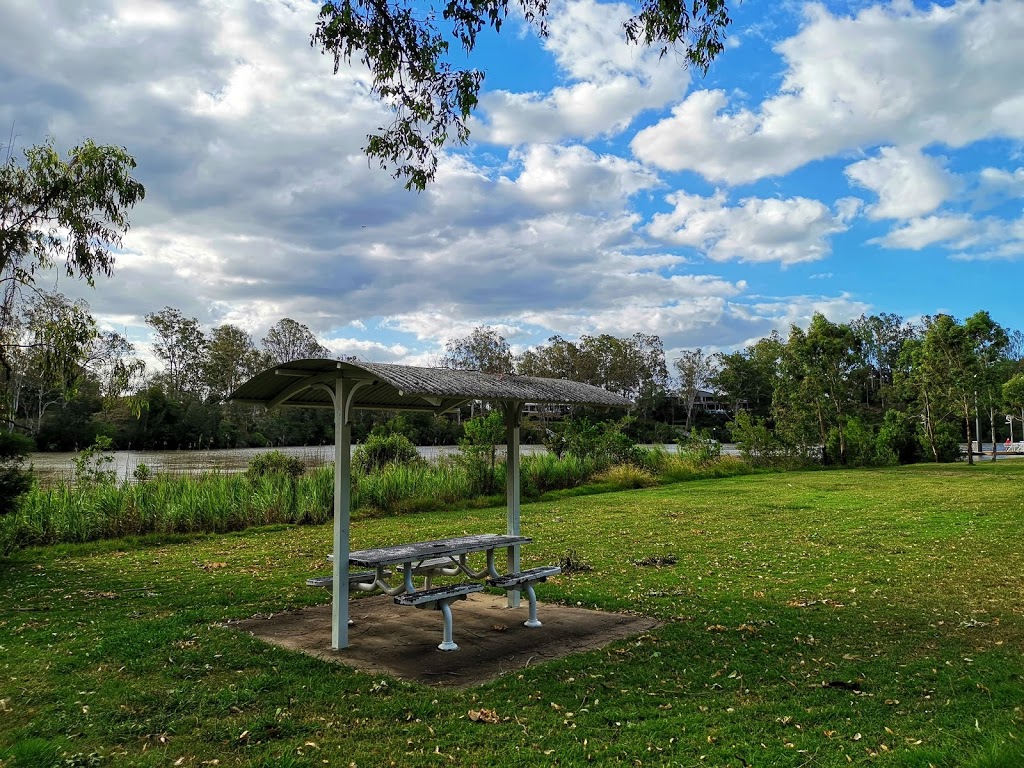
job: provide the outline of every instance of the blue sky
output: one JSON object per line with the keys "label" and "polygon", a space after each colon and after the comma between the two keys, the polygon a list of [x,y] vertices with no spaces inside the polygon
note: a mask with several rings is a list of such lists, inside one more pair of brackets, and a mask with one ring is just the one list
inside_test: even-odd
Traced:
{"label": "blue sky", "polygon": [[86,298],[104,325],[127,333],[145,355],[149,338],[143,315],[171,304],[211,327],[229,321],[260,337],[286,315],[308,325],[332,351],[378,362],[437,363],[447,340],[482,324],[498,327],[518,351],[558,335],[656,333],[671,355],[682,348],[731,349],[824,312],[834,322],[889,311],[911,319],[942,311],[963,317],[982,309],[1014,329],[1024,280],[1024,3],[735,3],[727,48],[705,77],[622,41],[621,24],[632,12],[626,3],[553,2],[546,40],[513,17],[498,36],[486,34],[471,61],[488,74],[470,145],[444,153],[436,181],[425,194],[409,193],[360,154],[365,135],[387,120],[359,66],[332,75],[331,61],[308,46],[317,6],[280,0],[207,2],[58,1],[8,0],[0,11],[0,125],[12,125],[23,147],[51,135],[60,147],[88,138],[126,146],[136,157],[148,197],[138,208],[114,277],[91,290],[65,279],[57,287]]}

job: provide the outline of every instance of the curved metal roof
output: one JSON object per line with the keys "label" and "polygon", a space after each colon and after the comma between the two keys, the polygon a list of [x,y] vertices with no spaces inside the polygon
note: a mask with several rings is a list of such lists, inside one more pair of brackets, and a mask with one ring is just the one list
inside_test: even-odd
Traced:
{"label": "curved metal roof", "polygon": [[628,399],[595,386],[566,380],[437,368],[430,368],[378,363],[348,362],[326,359],[303,359],[275,366],[256,375],[233,392],[230,399],[236,403],[278,406],[334,408],[329,389],[337,379],[372,382],[355,390],[351,407],[366,409],[423,410],[443,413],[471,400],[591,405],[624,408],[632,405]]}

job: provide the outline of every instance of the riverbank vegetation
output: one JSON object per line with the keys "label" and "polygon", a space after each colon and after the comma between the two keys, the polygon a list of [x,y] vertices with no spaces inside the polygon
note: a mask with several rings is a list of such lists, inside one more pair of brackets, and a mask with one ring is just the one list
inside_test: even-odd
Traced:
{"label": "riverbank vegetation", "polygon": [[[522,526],[535,541],[523,551],[528,566],[557,562],[567,554],[590,567],[550,579],[539,591],[550,617],[561,603],[609,611],[638,611],[664,623],[646,635],[554,661],[535,659],[520,671],[468,689],[425,686],[374,675],[266,644],[224,623],[324,603],[326,594],[303,583],[329,570],[330,526],[273,526],[225,535],[170,535],[19,551],[0,563],[0,670],[0,763],[7,768],[240,765],[303,768],[325,765],[580,765],[935,766],[939,768],[1012,768],[1024,764],[1024,609],[1024,511],[1019,490],[1024,480],[1024,463],[996,462],[756,475],[523,505]],[[505,511],[500,507],[354,520],[351,545],[358,548],[504,529]],[[489,713],[474,722],[468,711]]]}
{"label": "riverbank vegetation", "polygon": [[[63,481],[48,487],[35,486],[21,496],[12,514],[0,515],[0,554],[24,547],[161,533],[221,533],[272,524],[320,524],[333,518],[333,463],[306,470],[301,461],[276,451],[255,456],[246,473],[151,476],[142,464],[131,481],[118,483],[106,467],[104,451],[91,448],[79,454],[74,482]],[[469,430],[482,442],[474,446],[467,438],[459,455],[433,464],[420,459],[410,442],[397,434],[369,439],[353,456],[351,504],[354,518],[484,506],[504,502],[505,464],[487,433],[488,420],[501,424],[496,416],[477,420],[481,427]],[[595,493],[750,472],[748,466],[737,458],[719,456],[711,440],[693,440],[676,453],[636,447],[615,428],[584,426],[575,431],[571,445],[560,454],[522,456],[520,470],[523,499],[539,499],[554,495]]]}

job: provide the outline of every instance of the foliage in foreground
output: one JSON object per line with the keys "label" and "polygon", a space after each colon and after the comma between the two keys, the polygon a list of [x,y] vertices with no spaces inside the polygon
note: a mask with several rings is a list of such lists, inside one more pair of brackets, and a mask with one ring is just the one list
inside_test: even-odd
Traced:
{"label": "foliage in foreground", "polygon": [[0,432],[0,517],[13,510],[19,497],[31,488],[33,478],[30,470],[25,469],[24,465],[31,451],[32,445],[30,440],[16,433]]}
{"label": "foliage in foreground", "polygon": [[[64,765],[200,766],[204,764],[311,767],[328,764],[427,766],[466,765],[844,766],[1010,768],[1024,764],[1024,657],[1024,553],[1024,513],[1019,494],[1024,465],[1009,462],[972,468],[960,465],[762,475],[525,505],[522,526],[535,540],[523,553],[528,566],[571,560],[585,565],[543,584],[542,599],[610,611],[635,610],[664,622],[648,634],[556,660],[534,659],[522,669],[469,689],[420,686],[270,646],[224,625],[227,620],[277,613],[323,602],[324,592],[303,587],[304,579],[327,571],[328,527],[270,528],[223,536],[153,538],[19,552],[0,565],[0,604],[14,608],[0,613],[0,763],[6,768]],[[356,521],[351,531],[356,548],[503,528],[503,508]],[[470,719],[469,710],[494,712],[494,722]],[[522,629],[510,616],[507,632]]]}
{"label": "foliage in foreground", "polygon": [[[272,524],[319,524],[333,518],[333,463],[303,473],[294,460],[278,452],[258,455],[247,473],[163,476],[115,485],[102,469],[92,471],[90,482],[31,488],[21,499],[17,512],[0,519],[0,555],[27,546],[76,542],[159,533],[221,533]],[[481,468],[474,462],[455,460],[432,465],[424,462],[386,463],[379,471],[365,472],[354,462],[351,497],[354,517],[404,514],[413,512],[501,503],[494,491],[505,488],[505,464],[499,462],[491,471],[490,482],[480,483]],[[627,467],[609,475],[610,464],[568,454],[560,459],[551,455],[523,456],[521,463],[522,497],[534,499],[551,492],[602,492],[644,486]],[[668,482],[739,474],[749,471],[743,463],[727,457],[711,466],[696,466],[685,455],[676,457],[659,450],[643,452],[648,458],[646,476]]]}

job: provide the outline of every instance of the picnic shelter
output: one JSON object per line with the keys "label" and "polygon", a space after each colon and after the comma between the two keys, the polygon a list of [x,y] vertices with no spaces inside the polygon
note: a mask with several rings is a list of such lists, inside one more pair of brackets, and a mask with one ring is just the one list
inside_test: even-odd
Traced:
{"label": "picnic shelter", "polygon": [[[520,430],[522,409],[526,403],[594,406],[609,408],[628,408],[630,400],[596,386],[567,380],[366,362],[345,362],[329,359],[303,359],[277,365],[256,375],[232,393],[231,402],[277,407],[328,408],[334,410],[335,436],[332,616],[331,649],[338,650],[348,647],[349,591],[351,443],[351,414],[356,408],[404,411],[426,411],[441,415],[475,400],[492,402],[503,411],[506,431],[506,534],[520,536]],[[519,547],[509,548],[507,568],[514,573],[519,571]],[[518,605],[518,592],[509,592],[509,607]]]}

